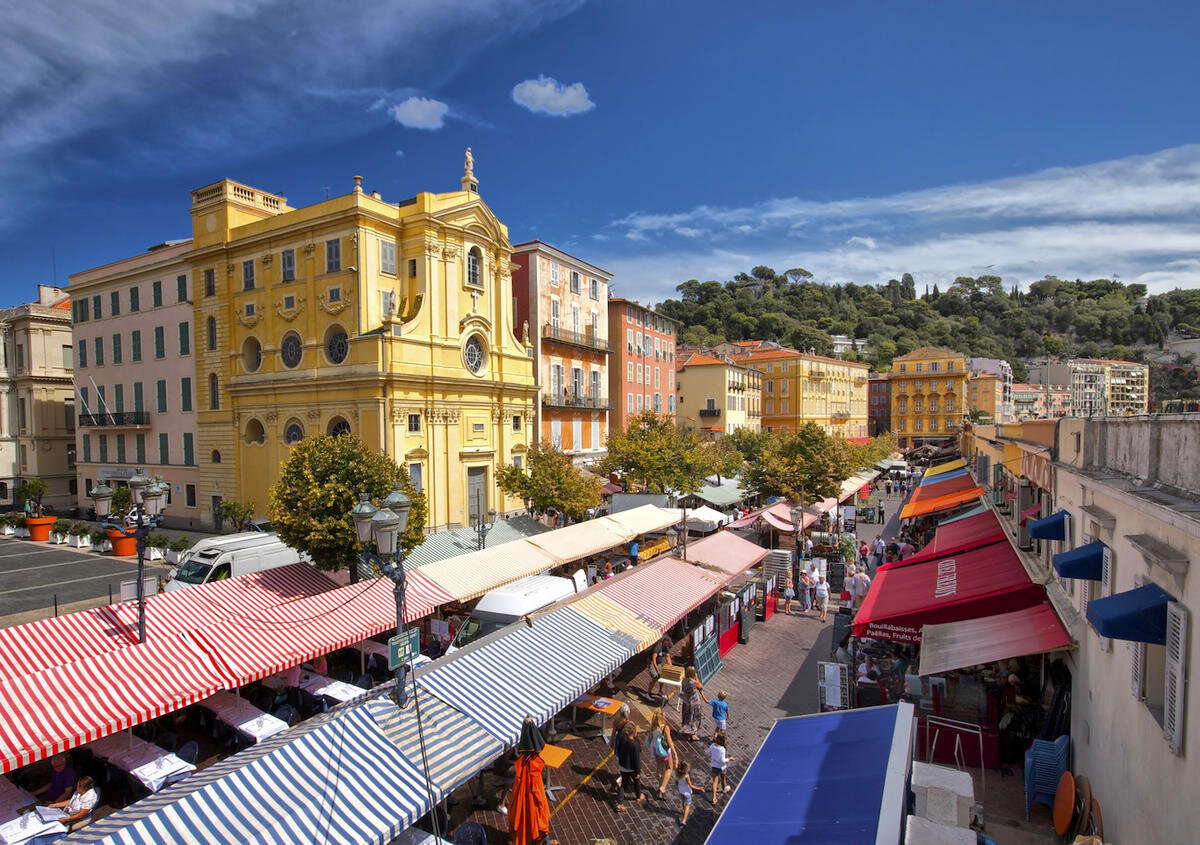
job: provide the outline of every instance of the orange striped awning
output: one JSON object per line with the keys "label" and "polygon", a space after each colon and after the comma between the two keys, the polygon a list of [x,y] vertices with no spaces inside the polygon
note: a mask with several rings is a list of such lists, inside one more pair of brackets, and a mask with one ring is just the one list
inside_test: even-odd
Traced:
{"label": "orange striped awning", "polygon": [[980,487],[975,487],[964,491],[908,503],[900,510],[902,519],[948,510],[957,506],[971,502],[984,495],[985,491]]}

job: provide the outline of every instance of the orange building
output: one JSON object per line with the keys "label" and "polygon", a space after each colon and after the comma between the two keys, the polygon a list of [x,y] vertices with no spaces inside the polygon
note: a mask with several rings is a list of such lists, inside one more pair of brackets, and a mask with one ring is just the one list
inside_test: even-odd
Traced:
{"label": "orange building", "polygon": [[611,353],[609,364],[609,389],[613,404],[610,422],[614,430],[625,430],[631,417],[645,410],[651,410],[673,419],[676,411],[675,382],[675,345],[679,322],[633,301],[618,297],[608,300],[609,334]]}

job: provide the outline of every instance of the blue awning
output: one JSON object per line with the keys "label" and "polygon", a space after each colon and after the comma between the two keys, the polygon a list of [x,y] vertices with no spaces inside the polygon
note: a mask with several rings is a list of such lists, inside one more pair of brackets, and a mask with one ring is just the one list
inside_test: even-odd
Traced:
{"label": "blue awning", "polygon": [[1029,536],[1034,539],[1055,540],[1065,540],[1067,536],[1067,522],[1070,514],[1063,509],[1051,515],[1035,521],[1029,524]]}
{"label": "blue awning", "polygon": [[1065,578],[1099,581],[1103,578],[1103,559],[1106,546],[1102,541],[1096,540],[1069,551],[1058,553],[1053,556],[1053,566],[1058,575]]}
{"label": "blue awning", "polygon": [[[528,716],[544,723],[641,650],[641,646],[629,635],[608,631],[569,606],[533,619],[531,627],[519,626],[516,630],[483,646],[472,649],[418,678],[417,684],[480,722],[485,730],[508,748],[517,744],[523,719]],[[537,679],[535,683],[515,683],[519,679]]]}
{"label": "blue awning", "polygon": [[1175,599],[1153,583],[1111,596],[1090,601],[1087,606],[1086,615],[1088,621],[1101,636],[1138,642],[1165,644],[1166,638],[1167,614],[1166,605]]}
{"label": "blue awning", "polygon": [[911,755],[913,712],[911,703],[777,719],[709,835],[705,845],[753,843],[757,845],[784,845],[797,842],[830,844],[896,842],[901,839]]}
{"label": "blue awning", "polygon": [[950,471],[926,477],[920,481],[918,486],[924,486],[929,484],[936,483],[962,476],[967,475],[969,471],[964,468]]}

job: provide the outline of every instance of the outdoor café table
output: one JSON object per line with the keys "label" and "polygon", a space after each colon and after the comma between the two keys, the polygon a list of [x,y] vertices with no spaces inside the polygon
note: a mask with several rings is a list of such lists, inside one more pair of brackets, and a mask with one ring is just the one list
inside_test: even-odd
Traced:
{"label": "outdoor caf\u00e9 table", "polygon": [[156,792],[162,788],[172,776],[195,770],[195,766],[156,745],[135,738],[133,747],[107,757],[109,764],[129,773],[152,792]]}
{"label": "outdoor caf\u00e9 table", "polygon": [[233,692],[219,692],[200,702],[201,706],[213,713],[217,719],[253,739],[256,743],[288,729],[285,721],[263,711]]}
{"label": "outdoor caf\u00e9 table", "polygon": [[[28,812],[17,818],[11,819],[0,825],[0,843],[7,845],[18,845],[38,836],[49,834],[62,834],[66,832],[66,827],[56,820],[50,821],[43,821],[37,812]],[[60,811],[59,815],[66,815]]]}
{"label": "outdoor caf\u00e9 table", "polygon": [[671,665],[662,666],[660,677],[658,683],[665,687],[673,687],[678,690],[681,689],[682,682],[684,675],[684,667]]}
{"label": "outdoor caf\u00e9 table", "polygon": [[606,742],[610,739],[609,726],[609,718],[620,710],[621,702],[610,699],[596,697],[584,694],[573,702],[573,716],[572,723],[578,732],[578,709],[582,708],[600,713],[603,715],[601,733]]}
{"label": "outdoor caf\u00e9 table", "polygon": [[300,688],[314,695],[324,696],[339,702],[349,701],[362,695],[366,692],[364,688],[311,673],[306,672],[301,675]]}
{"label": "outdoor caf\u00e9 table", "polygon": [[[561,746],[546,744],[539,753],[548,769],[557,769],[574,753],[569,749]],[[565,791],[566,787],[550,785],[548,770],[545,788],[548,800],[553,801],[557,800],[554,796],[554,791]]]}
{"label": "outdoor caf\u00e9 table", "polygon": [[37,800],[32,794],[14,784],[5,777],[0,777],[0,824],[16,817],[19,811],[36,804]]}

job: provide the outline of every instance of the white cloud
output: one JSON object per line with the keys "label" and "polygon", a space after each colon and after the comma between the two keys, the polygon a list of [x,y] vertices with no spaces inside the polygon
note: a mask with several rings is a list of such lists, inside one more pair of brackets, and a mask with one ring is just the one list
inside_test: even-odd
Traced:
{"label": "white cloud", "polygon": [[403,158],[405,154],[403,149],[396,149],[394,155],[399,158]]}
{"label": "white cloud", "polygon": [[442,128],[449,110],[449,106],[442,102],[430,98],[420,97],[410,97],[400,103],[391,107],[389,113],[396,121],[409,128],[428,130],[436,130]]}
{"label": "white cloud", "polygon": [[518,104],[533,112],[554,116],[568,116],[588,111],[594,107],[582,82],[565,85],[550,77],[540,76],[535,80],[531,79],[520,82],[512,90],[512,98]]}
{"label": "white cloud", "polygon": [[[1027,284],[1049,273],[1067,278],[1119,277],[1126,282],[1144,282],[1153,292],[1200,282],[1200,146],[1185,146],[1147,155],[973,184],[943,186],[888,196],[817,202],[791,197],[732,208],[706,204],[682,211],[636,212],[614,222],[608,231],[625,235],[611,243],[623,252],[594,258],[628,284],[653,289],[658,297],[672,295],[674,285],[691,278],[724,280],[759,263],[782,269],[803,265],[824,281],[882,282],[910,271],[920,284],[949,283],[958,275],[1000,274],[1010,283]],[[688,231],[706,230],[709,252],[697,252]]]}

